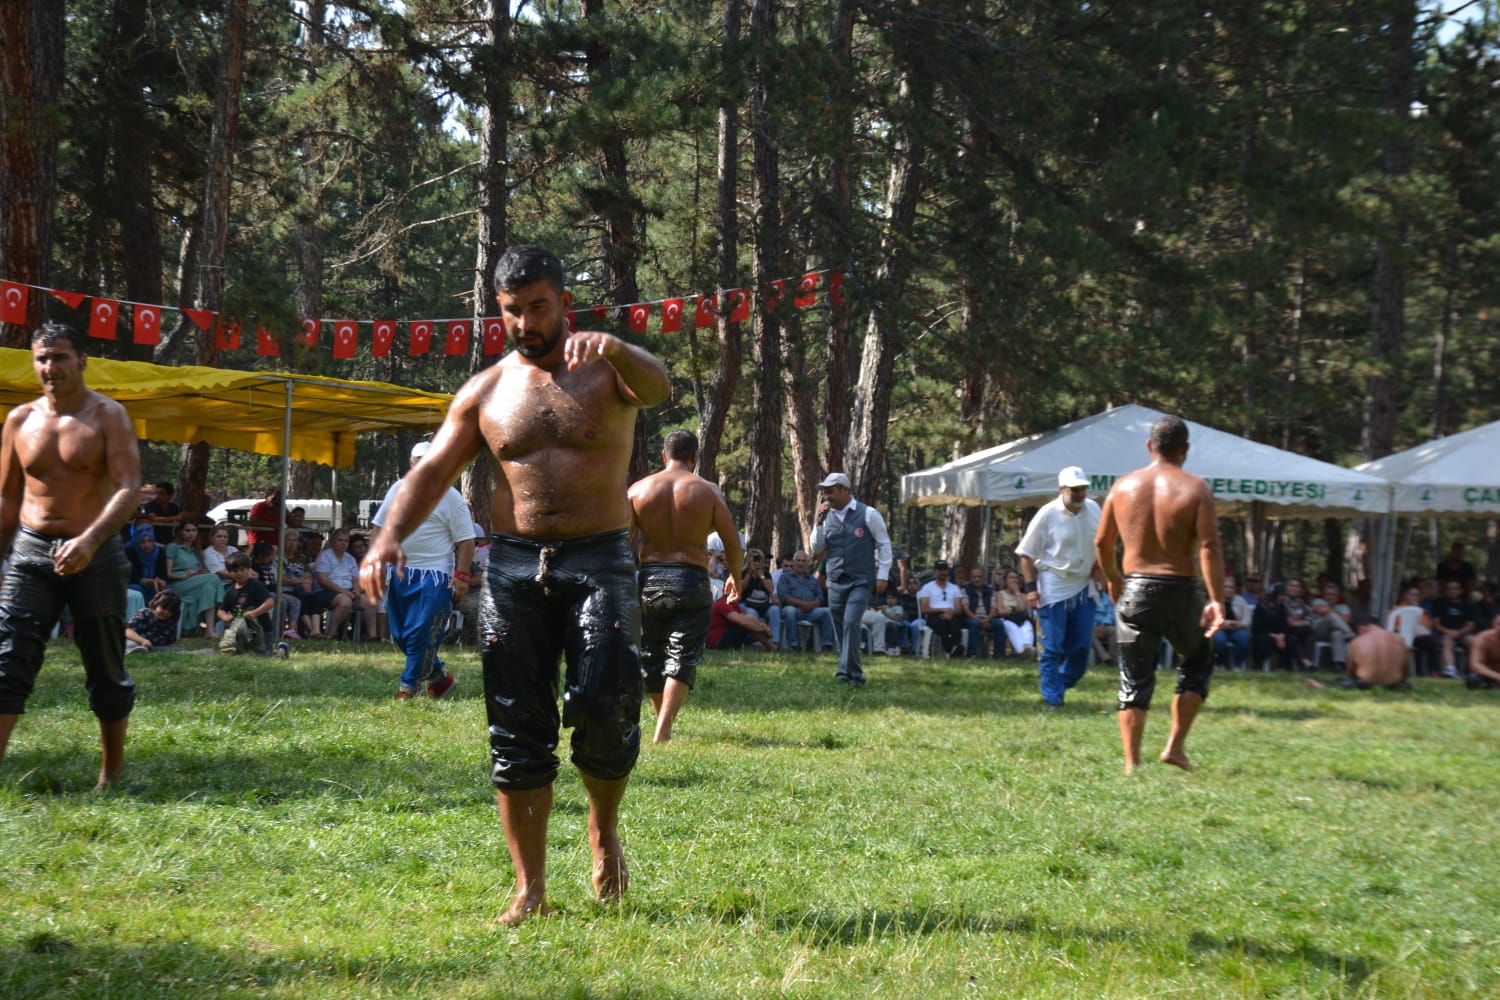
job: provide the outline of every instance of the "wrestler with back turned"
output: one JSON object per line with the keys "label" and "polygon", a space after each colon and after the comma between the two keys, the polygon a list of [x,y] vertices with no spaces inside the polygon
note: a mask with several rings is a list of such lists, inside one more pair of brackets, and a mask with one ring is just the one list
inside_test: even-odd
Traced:
{"label": "wrestler with back turned", "polygon": [[[461,387],[429,449],[392,498],[384,529],[364,559],[360,580],[378,599],[388,566],[404,572],[404,553],[398,543],[424,519],[465,465],[483,450],[494,464],[492,543],[481,604],[482,665],[496,799],[517,881],[516,894],[500,922],[508,925],[545,912],[547,826],[552,809],[560,724],[572,727],[571,750],[589,801],[588,828],[596,896],[616,898],[628,887],[628,869],[617,831],[620,801],[639,753],[642,680],[638,653],[639,603],[628,533],[632,514],[626,490],[636,413],[668,398],[667,371],[652,355],[605,332],[568,332],[565,317],[572,303],[558,258],[540,247],[507,248],[494,269],[499,305],[514,352]],[[561,714],[558,708],[558,658],[565,658]]]}
{"label": "wrestler with back turned", "polygon": [[[1223,624],[1222,589],[1225,578],[1213,497],[1206,481],[1183,470],[1188,451],[1188,426],[1177,417],[1166,416],[1154,423],[1147,446],[1153,462],[1117,480],[1105,501],[1095,541],[1096,555],[1117,606],[1117,636],[1121,657],[1118,715],[1127,775],[1138,767],[1146,716],[1154,690],[1156,661],[1162,638],[1167,640],[1180,657],[1177,688],[1172,703],[1172,727],[1160,761],[1191,771],[1195,766],[1185,753],[1185,741],[1207,693],[1212,669],[1212,635]],[[1205,608],[1193,577],[1199,569],[1210,598]],[[1116,554],[1116,539],[1123,541],[1123,561]]]}
{"label": "wrestler with back turned", "polygon": [[50,322],[34,330],[31,340],[34,368],[44,395],[9,412],[0,441],[0,552],[10,560],[0,591],[0,761],[41,667],[46,644],[65,604],[70,609],[92,709],[100,725],[102,763],[95,790],[102,790],[122,778],[128,717],[134,705],[135,687],[124,665],[125,591],[131,569],[117,532],[133,514],[141,481],[139,451],[132,423],[123,406],[85,386],[87,359],[82,337],[68,325]]}

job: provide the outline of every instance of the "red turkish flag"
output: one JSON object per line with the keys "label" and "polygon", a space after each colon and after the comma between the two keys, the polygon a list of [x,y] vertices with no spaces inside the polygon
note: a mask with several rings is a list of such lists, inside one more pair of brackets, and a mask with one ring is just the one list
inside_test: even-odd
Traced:
{"label": "red turkish flag", "polygon": [[639,303],[630,306],[628,318],[629,329],[633,332],[639,334],[645,334],[651,311],[650,304]]}
{"label": "red turkish flag", "polygon": [[763,301],[768,311],[773,311],[780,307],[784,299],[786,286],[786,279],[776,279],[771,282],[764,291]]}
{"label": "red turkish flag", "polygon": [[829,303],[836,306],[842,306],[845,301],[845,294],[843,288],[844,276],[842,272],[835,271],[830,274],[827,296]]}
{"label": "red turkish flag", "polygon": [[431,321],[423,320],[421,321],[413,321],[409,326],[409,356],[425,355],[429,352],[431,340],[434,330],[434,325]]}
{"label": "red turkish flag", "polygon": [[577,332],[576,317],[576,312],[572,311],[568,311],[565,315],[565,325],[568,333],[572,333]]}
{"label": "red turkish flag", "polygon": [[663,301],[662,310],[661,330],[663,334],[680,332],[681,328],[685,299],[675,298]]}
{"label": "red turkish flag", "polygon": [[225,348],[231,350],[238,350],[241,345],[242,325],[240,321],[236,320],[228,325],[225,335]]}
{"label": "red turkish flag", "polygon": [[118,302],[114,300],[95,298],[90,311],[89,337],[112,340],[116,339],[116,327],[118,320]]}
{"label": "red turkish flag", "polygon": [[230,349],[230,338],[231,334],[230,325],[225,323],[221,320],[215,325],[214,334],[215,348],[221,350],[226,350]]}
{"label": "red turkish flag", "polygon": [[806,308],[814,305],[816,298],[816,292],[819,282],[819,275],[816,271],[804,275],[800,280],[797,293],[794,299],[794,303],[797,308]]}
{"label": "red turkish flag", "polygon": [[156,345],[160,343],[160,306],[137,304],[132,309],[133,333],[133,343],[140,345]]}
{"label": "red turkish flag", "polygon": [[[503,319],[498,317],[488,317],[483,320],[483,343],[482,352],[486,357],[502,353],[505,347],[506,337]],[[571,321],[573,313],[569,312],[569,332],[572,330]]]}
{"label": "red turkish flag", "polygon": [[728,318],[729,322],[743,322],[748,320],[750,311],[750,298],[748,290],[740,288],[730,290],[726,293],[730,299],[730,310]]}
{"label": "red turkish flag", "polygon": [[263,357],[272,356],[279,356],[280,352],[279,346],[272,331],[262,327],[257,327],[256,335],[257,341],[257,356]]}
{"label": "red turkish flag", "polygon": [[69,308],[76,309],[81,305],[86,296],[82,293],[71,292],[52,289],[48,289],[48,294],[67,305]]}
{"label": "red turkish flag", "polygon": [[468,351],[471,327],[469,320],[455,320],[448,323],[443,352],[445,356],[465,355]]}
{"label": "red turkish flag", "polygon": [[374,322],[372,330],[372,356],[378,358],[384,358],[388,356],[393,344],[396,328],[396,322],[388,320]]}
{"label": "red turkish flag", "polygon": [[27,323],[27,309],[29,294],[28,286],[12,282],[0,281],[0,322],[6,323],[23,324]]}
{"label": "red turkish flag", "polygon": [[210,332],[214,330],[215,324],[215,315],[211,310],[199,309],[180,308],[180,312],[187,317],[204,332]]}
{"label": "red turkish flag", "polygon": [[306,347],[310,349],[316,348],[321,328],[321,320],[317,318],[303,318],[302,323],[302,331],[300,338]]}
{"label": "red turkish flag", "polygon": [[611,308],[604,305],[595,305],[591,307],[592,316],[597,323],[604,323],[608,321]]}
{"label": "red turkish flag", "polygon": [[332,355],[334,359],[348,360],[355,357],[357,345],[357,322],[345,320],[335,322]]}
{"label": "red turkish flag", "polygon": [[718,304],[718,298],[716,294],[698,295],[695,319],[696,328],[703,328],[715,326],[716,321],[716,315]]}

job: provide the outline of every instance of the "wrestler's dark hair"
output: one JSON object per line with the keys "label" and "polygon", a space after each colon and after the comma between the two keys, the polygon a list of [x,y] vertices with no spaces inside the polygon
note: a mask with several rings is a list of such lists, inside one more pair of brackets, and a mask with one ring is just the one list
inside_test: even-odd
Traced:
{"label": "wrestler's dark hair", "polygon": [[1380,626],[1380,621],[1375,616],[1365,613],[1355,617],[1353,623],[1356,629],[1361,627],[1370,626]]}
{"label": "wrestler's dark hair", "polygon": [[560,261],[552,252],[540,246],[528,245],[516,245],[507,248],[495,264],[493,275],[496,287],[503,290],[514,289],[540,281],[547,282],[560,292],[564,289],[563,269]]}
{"label": "wrestler's dark hair", "polygon": [[676,430],[667,435],[664,442],[664,450],[670,459],[678,461],[688,461],[696,458],[699,450],[698,440],[693,432],[686,430]]}
{"label": "wrestler's dark hair", "polygon": [[227,571],[235,571],[241,569],[251,569],[251,564],[250,557],[241,551],[237,551],[228,555],[225,560],[225,567]]}
{"label": "wrestler's dark hair", "polygon": [[1179,454],[1187,448],[1189,441],[1188,426],[1178,417],[1169,415],[1163,417],[1152,426],[1150,440],[1153,447],[1159,454],[1170,455]]}
{"label": "wrestler's dark hair", "polygon": [[54,320],[43,323],[31,333],[30,343],[33,347],[39,343],[48,344],[63,340],[68,341],[80,357],[85,356],[87,352],[84,339],[78,330],[71,325]]}
{"label": "wrestler's dark hair", "polygon": [[147,604],[148,608],[162,608],[175,615],[179,611],[181,604],[181,597],[173,590],[163,590],[154,595]]}

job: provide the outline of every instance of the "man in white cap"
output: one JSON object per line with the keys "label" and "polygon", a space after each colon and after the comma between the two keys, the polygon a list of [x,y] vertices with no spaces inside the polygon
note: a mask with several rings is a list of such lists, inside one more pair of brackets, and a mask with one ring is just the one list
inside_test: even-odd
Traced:
{"label": "man in white cap", "polygon": [[[438,655],[454,604],[461,605],[469,590],[475,535],[471,512],[459,493],[450,485],[430,514],[400,543],[406,554],[405,568],[392,568],[386,583],[386,600],[391,639],[407,658],[396,697],[407,700],[418,694],[425,682],[429,696],[435,699],[445,696],[456,683],[456,678],[448,672]],[[391,502],[403,480],[399,480],[391,486],[371,522],[378,529],[384,525]],[[430,447],[424,440],[410,450],[410,468],[415,468]]]}
{"label": "man in white cap", "polygon": [[1091,647],[1095,607],[1091,592],[1091,575],[1095,564],[1094,537],[1101,519],[1100,505],[1086,496],[1090,480],[1079,466],[1064,468],[1058,476],[1059,496],[1038,510],[1017,547],[1027,599],[1041,626],[1040,687],[1045,705],[1061,707],[1066,691],[1076,685],[1086,670]]}
{"label": "man in white cap", "polygon": [[833,472],[819,484],[820,500],[809,545],[816,556],[826,553],[826,575],[829,605],[839,657],[836,681],[861,687],[865,682],[861,662],[861,620],[875,595],[883,596],[892,562],[892,545],[881,513],[853,499],[850,479],[843,472]]}

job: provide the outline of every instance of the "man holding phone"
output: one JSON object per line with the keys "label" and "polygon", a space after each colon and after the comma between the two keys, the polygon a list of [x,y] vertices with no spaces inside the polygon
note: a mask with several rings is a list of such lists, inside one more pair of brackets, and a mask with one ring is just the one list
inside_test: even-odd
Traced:
{"label": "man holding phone", "polygon": [[810,543],[815,556],[825,553],[829,604],[839,656],[836,681],[862,687],[865,680],[862,670],[860,634],[861,620],[874,595],[884,595],[892,562],[892,548],[885,522],[879,512],[853,499],[850,480],[845,473],[835,472],[828,475],[819,485],[820,499]]}

